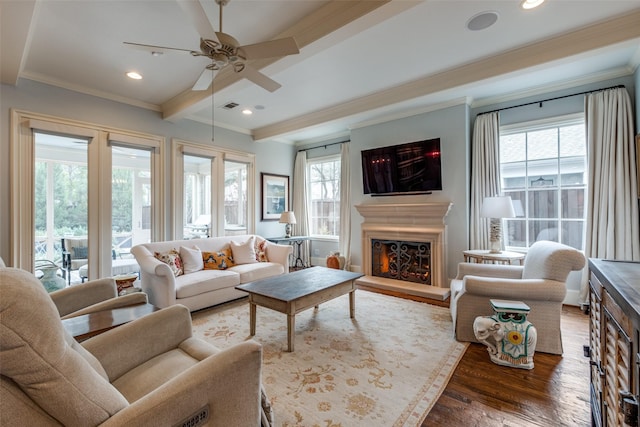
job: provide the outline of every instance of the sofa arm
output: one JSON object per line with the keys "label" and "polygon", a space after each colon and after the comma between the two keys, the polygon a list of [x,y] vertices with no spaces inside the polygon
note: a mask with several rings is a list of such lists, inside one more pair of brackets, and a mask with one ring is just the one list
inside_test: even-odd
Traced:
{"label": "sofa arm", "polygon": [[191,316],[188,308],[179,304],[149,314],[134,321],[91,338],[82,342],[82,346],[95,356],[99,360],[106,372],[111,382],[135,367],[166,351],[177,348],[180,344],[192,336]]}
{"label": "sofa arm", "polygon": [[102,426],[114,426],[133,425],[137,426],[186,425],[189,420],[206,409],[209,417],[205,425],[235,427],[260,426],[260,393],[262,350],[260,344],[249,340],[204,359],[142,398],[134,402],[128,407],[120,411],[105,422]]}
{"label": "sofa arm", "polygon": [[513,280],[509,279],[478,277],[480,276],[465,276],[463,288],[465,293],[472,295],[477,295],[495,299],[520,300],[554,301],[559,302],[563,301],[567,292],[565,283],[552,280],[542,279]]}
{"label": "sofa arm", "polygon": [[458,264],[458,270],[456,278],[458,280],[462,280],[467,275],[492,277],[497,278],[501,278],[520,279],[522,276],[523,266],[513,265],[489,264],[477,263],[467,263],[463,262]]}
{"label": "sofa arm", "polygon": [[280,244],[269,242],[266,248],[267,257],[270,262],[276,262],[282,264],[284,267],[284,272],[285,274],[289,273],[289,260],[290,256],[293,252],[293,247],[289,245]]}
{"label": "sofa arm", "polygon": [[148,296],[149,301],[157,307],[164,308],[176,304],[176,286],[174,274],[169,266],[155,258],[153,254],[148,248],[142,245],[132,247],[131,251],[140,267],[140,280],[141,288]]}
{"label": "sofa arm", "polygon": [[61,317],[68,315],[84,308],[109,299],[117,297],[117,287],[114,278],[106,278],[87,282],[83,284],[69,287],[49,293],[59,312]]}

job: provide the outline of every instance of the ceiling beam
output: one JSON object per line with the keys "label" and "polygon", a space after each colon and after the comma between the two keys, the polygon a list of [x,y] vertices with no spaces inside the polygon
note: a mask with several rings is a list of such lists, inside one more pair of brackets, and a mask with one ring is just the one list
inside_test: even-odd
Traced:
{"label": "ceiling beam", "polygon": [[252,131],[254,141],[260,141],[276,137],[364,112],[464,85],[532,67],[622,42],[640,38],[640,8],[630,13],[554,37],[526,45],[477,61],[457,67],[372,94],[273,124],[257,128]]}
{"label": "ceiling beam", "polygon": [[[294,37],[300,49],[301,49],[380,7],[390,2],[392,0],[332,0],[299,21],[291,27],[273,38]],[[211,89],[203,91],[197,91],[187,90],[162,104],[163,118],[169,120],[176,120],[187,116],[211,104],[212,93]],[[213,93],[218,92],[242,79],[235,73],[228,68],[223,70],[216,75]],[[253,67],[259,70],[281,59],[276,57],[257,60],[250,62]]]}

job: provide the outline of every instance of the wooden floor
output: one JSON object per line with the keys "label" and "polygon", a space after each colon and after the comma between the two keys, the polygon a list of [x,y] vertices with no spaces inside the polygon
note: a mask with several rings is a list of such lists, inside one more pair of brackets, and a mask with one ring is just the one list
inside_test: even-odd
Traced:
{"label": "wooden floor", "polygon": [[589,361],[583,354],[583,345],[588,345],[588,316],[575,306],[565,306],[563,310],[562,327],[564,354],[560,356],[537,352],[534,357],[535,369],[529,370],[504,367],[491,363],[485,346],[471,343],[443,393],[428,415],[421,427],[443,426],[486,427],[508,426],[513,427],[585,427],[591,425],[589,403]]}

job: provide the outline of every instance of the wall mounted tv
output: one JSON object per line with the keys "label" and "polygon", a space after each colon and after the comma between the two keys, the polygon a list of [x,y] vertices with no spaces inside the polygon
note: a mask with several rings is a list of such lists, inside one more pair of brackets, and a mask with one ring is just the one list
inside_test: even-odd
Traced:
{"label": "wall mounted tv", "polygon": [[423,194],[442,189],[440,138],[425,140],[366,150],[362,150],[363,185],[365,194],[382,195]]}

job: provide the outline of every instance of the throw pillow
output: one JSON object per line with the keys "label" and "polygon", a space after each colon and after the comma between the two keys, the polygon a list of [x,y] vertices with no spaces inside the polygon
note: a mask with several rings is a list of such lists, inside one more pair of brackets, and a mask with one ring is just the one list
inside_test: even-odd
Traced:
{"label": "throw pillow", "polygon": [[183,264],[184,274],[188,274],[194,272],[202,270],[204,267],[202,252],[197,246],[193,246],[193,248],[189,248],[182,246],[180,248],[180,256],[182,260]]}
{"label": "throw pillow", "polygon": [[82,246],[77,246],[79,247],[74,247],[72,248],[73,252],[73,258],[76,259],[87,259],[88,257],[88,247]]}
{"label": "throw pillow", "polygon": [[159,260],[169,265],[176,278],[184,273],[182,260],[178,251],[174,249],[166,252],[154,252],[154,257]]}
{"label": "throw pillow", "polygon": [[262,240],[264,241],[258,242],[256,238],[255,252],[256,254],[256,260],[259,262],[268,262],[267,253],[266,253],[268,242],[267,244],[267,240]]}
{"label": "throw pillow", "polygon": [[227,248],[220,251],[214,252],[202,252],[203,261],[205,270],[210,270],[214,269],[219,270],[223,270],[236,265],[232,256],[231,249]]}
{"label": "throw pillow", "polygon": [[234,262],[237,264],[257,263],[256,256],[254,245],[254,237],[251,237],[249,240],[243,243],[237,243],[231,240],[230,244],[233,256]]}

